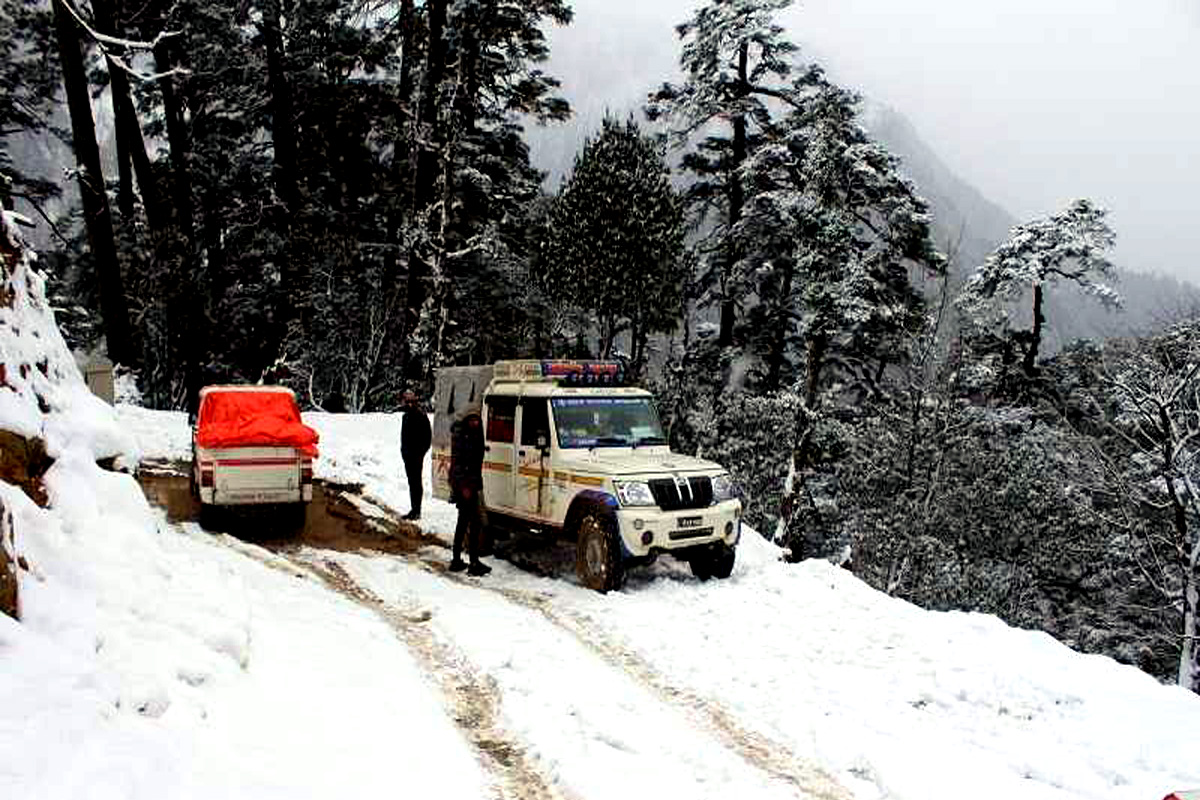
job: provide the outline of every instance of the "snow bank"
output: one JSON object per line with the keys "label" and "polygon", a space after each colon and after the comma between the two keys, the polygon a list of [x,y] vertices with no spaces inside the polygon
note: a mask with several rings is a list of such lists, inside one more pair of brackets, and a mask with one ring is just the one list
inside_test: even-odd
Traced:
{"label": "snow bank", "polygon": [[89,391],[56,324],[44,291],[45,278],[34,269],[35,255],[25,247],[16,231],[14,213],[0,213],[0,245],[16,262],[0,289],[0,429],[45,441],[48,454],[54,459],[78,446],[95,460],[113,457],[130,466],[136,463],[138,454],[132,440],[120,429],[112,409]]}

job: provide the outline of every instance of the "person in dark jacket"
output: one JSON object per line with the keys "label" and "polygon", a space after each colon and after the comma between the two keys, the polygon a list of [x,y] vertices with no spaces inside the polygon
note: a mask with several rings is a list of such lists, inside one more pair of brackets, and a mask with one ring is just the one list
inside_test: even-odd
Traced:
{"label": "person in dark jacket", "polygon": [[402,518],[415,521],[420,519],[423,494],[423,463],[431,442],[431,430],[428,416],[421,407],[418,396],[412,391],[406,391],[403,396],[404,404],[401,437],[401,453],[405,468],[410,492],[410,511]]}
{"label": "person in dark jacket", "polygon": [[[455,572],[466,569],[469,575],[480,576],[488,574],[492,570],[480,560],[481,539],[480,496],[483,487],[482,476],[482,466],[484,454],[484,438],[481,419],[478,414],[471,413],[455,427],[452,438],[450,476],[452,499],[458,507],[458,517],[453,544],[452,557],[449,569]],[[461,557],[464,542],[468,550],[470,566],[463,562]]]}

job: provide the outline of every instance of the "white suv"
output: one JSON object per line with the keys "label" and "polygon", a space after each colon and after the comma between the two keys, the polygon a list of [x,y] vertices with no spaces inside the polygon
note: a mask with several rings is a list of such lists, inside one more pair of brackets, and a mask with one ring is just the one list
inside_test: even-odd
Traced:
{"label": "white suv", "polygon": [[741,506],[729,476],[717,463],[670,452],[651,395],[644,389],[623,385],[620,365],[606,361],[509,361],[481,367],[456,367],[439,370],[436,387],[433,450],[435,496],[448,499],[451,426],[471,412],[481,414],[484,424],[483,505],[490,525],[540,528],[576,538],[576,571],[583,585],[605,592],[621,585],[627,567],[651,562],[660,554],[669,553],[688,562],[694,574],[701,579],[728,577],[732,572],[740,529]]}

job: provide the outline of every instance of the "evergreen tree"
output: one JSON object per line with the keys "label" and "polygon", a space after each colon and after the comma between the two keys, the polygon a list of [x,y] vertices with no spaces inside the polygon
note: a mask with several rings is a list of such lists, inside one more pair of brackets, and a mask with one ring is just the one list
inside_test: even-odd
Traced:
{"label": "evergreen tree", "polygon": [[82,201],[90,251],[99,287],[103,323],[108,356],[114,363],[133,364],[136,360],[122,273],[117,251],[112,218],[90,104],[89,85],[83,58],[81,30],[77,12],[68,0],[53,2],[55,32],[72,127],[72,143],[78,167],[76,174]]}
{"label": "evergreen tree", "polygon": [[[785,336],[798,326],[804,347],[804,400],[811,410],[816,408],[823,385],[835,379],[860,395],[872,395],[882,370],[904,350],[905,337],[919,330],[925,322],[924,301],[910,282],[910,268],[940,273],[946,261],[932,243],[927,204],[900,173],[898,160],[868,137],[855,120],[857,97],[827,82],[819,68],[812,67],[796,83],[797,94],[805,95],[779,124],[779,133],[748,161],[745,172],[754,178],[748,211],[733,233],[748,242],[745,270],[773,280],[775,285],[762,292],[767,301],[781,307],[770,316],[777,327],[769,355],[774,373],[785,352]],[[825,375],[832,365],[838,374]]]}
{"label": "evergreen tree", "polygon": [[648,334],[669,331],[678,323],[683,275],[683,210],[681,200],[671,186],[660,146],[644,134],[631,118],[624,124],[607,117],[598,136],[586,139],[570,176],[564,183],[555,204],[554,225],[556,240],[552,269],[563,276],[557,282],[571,293],[561,299],[593,315],[600,337],[599,356],[611,358],[617,335],[628,331],[631,343],[631,372],[639,375],[645,363]]}
{"label": "evergreen tree", "polygon": [[543,122],[564,119],[570,111],[566,102],[553,94],[559,83],[539,69],[549,54],[541,27],[545,20],[565,25],[572,17],[568,6],[559,0],[518,3],[499,0],[475,0],[450,5],[443,20],[438,2],[429,4],[429,42],[420,108],[420,125],[413,139],[426,155],[418,160],[407,303],[410,314],[419,309],[419,322],[412,336],[404,337],[422,348],[425,363],[405,371],[410,379],[430,380],[432,368],[477,353],[481,347],[489,352],[512,352],[517,344],[492,335],[493,323],[523,315],[521,287],[512,280],[527,260],[525,226],[530,207],[540,195],[541,175],[529,165],[528,148],[521,136],[521,118],[527,115]]}
{"label": "evergreen tree", "polygon": [[749,288],[745,274],[736,269],[744,255],[730,235],[743,217],[746,201],[743,166],[774,131],[772,104],[795,101],[789,78],[796,46],[784,38],[782,28],[773,22],[775,14],[791,5],[791,0],[712,0],[676,29],[683,43],[680,62],[686,80],[680,85],[665,84],[651,96],[647,111],[651,119],[664,118],[673,125],[677,143],[691,143],[682,166],[696,178],[687,195],[697,223],[709,231],[703,244],[702,275],[699,286],[705,301],[720,308],[719,348],[733,345],[738,306]]}
{"label": "evergreen tree", "polygon": [[1115,410],[1111,428],[1120,439],[1110,449],[1119,479],[1116,484],[1136,510],[1137,551],[1141,568],[1149,581],[1176,616],[1176,638],[1179,654],[1175,678],[1178,685],[1200,694],[1200,358],[1200,326],[1195,322],[1174,327],[1157,339],[1140,346],[1118,362],[1103,382],[1109,396],[1105,407]]}
{"label": "evergreen tree", "polygon": [[[957,302],[966,316],[983,330],[1000,327],[1002,336],[1009,337],[1021,350],[1022,365],[1026,375],[1035,374],[1045,321],[1044,298],[1046,288],[1059,280],[1070,281],[1108,307],[1119,307],[1121,302],[1118,292],[1099,280],[1115,278],[1115,267],[1102,255],[1114,244],[1115,236],[1105,220],[1106,211],[1085,199],[1073,201],[1062,212],[1015,227],[1008,238],[964,284]],[[1030,330],[1010,333],[1011,320],[1004,303],[1017,301],[1032,290],[1032,325]]]}
{"label": "evergreen tree", "polygon": [[20,197],[38,206],[45,200],[60,194],[58,186],[51,181],[29,174],[21,164],[11,156],[11,148],[20,141],[46,135],[50,132],[49,118],[57,92],[60,73],[51,56],[56,52],[49,17],[34,0],[13,0],[0,6],[0,198],[2,207],[11,209],[13,198]]}
{"label": "evergreen tree", "polygon": [[798,100],[780,122],[777,135],[750,158],[744,171],[752,177],[752,197],[733,235],[757,244],[755,251],[747,247],[746,271],[759,275],[772,335],[769,339],[769,377],[781,376],[789,339],[795,335],[802,349],[803,385],[796,440],[791,452],[792,468],[781,523],[784,538],[797,545],[805,538],[825,554],[828,550],[817,487],[828,482],[822,475],[832,461],[821,425],[839,410],[822,406],[847,400],[855,404],[882,398],[882,383],[888,366],[903,358],[909,340],[925,326],[925,303],[910,281],[911,270],[944,271],[945,261],[932,244],[927,204],[900,173],[897,159],[869,139],[855,120],[857,97],[827,82],[819,68],[811,67],[795,81]]}

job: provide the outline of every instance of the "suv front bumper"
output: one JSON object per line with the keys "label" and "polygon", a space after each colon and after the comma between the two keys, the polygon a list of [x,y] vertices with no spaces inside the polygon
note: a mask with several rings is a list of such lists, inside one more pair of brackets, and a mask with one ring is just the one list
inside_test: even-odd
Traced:
{"label": "suv front bumper", "polygon": [[656,507],[624,507],[617,510],[616,515],[621,539],[627,555],[637,557],[649,555],[653,550],[666,551],[677,550],[721,541],[733,547],[740,539],[741,503],[737,500],[729,500],[704,508],[665,512]]}

